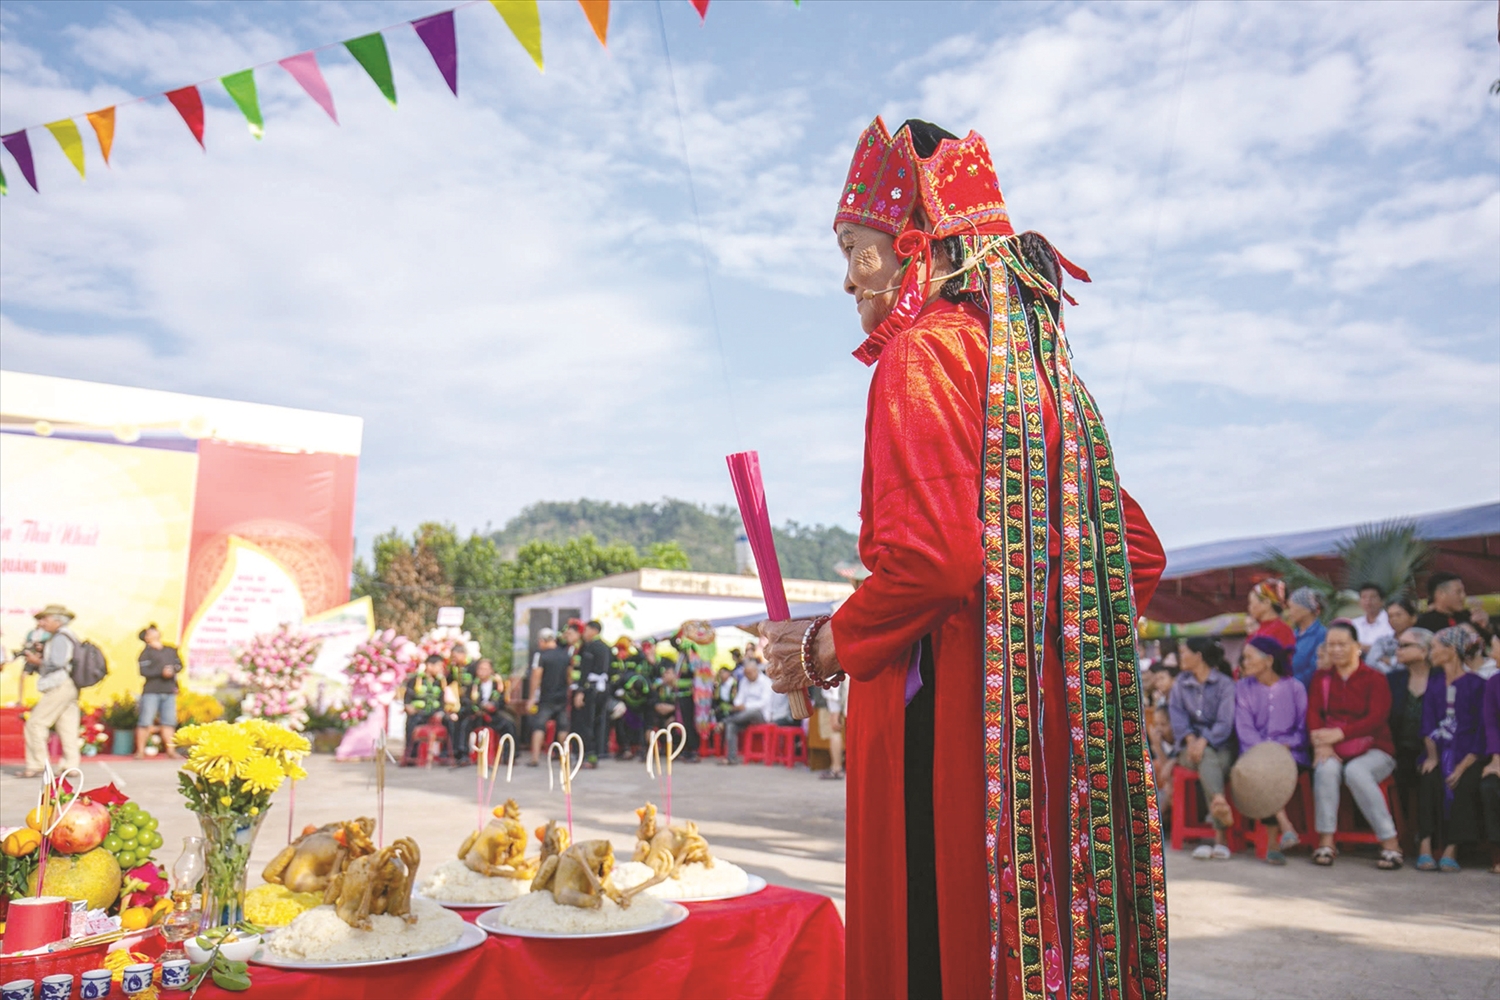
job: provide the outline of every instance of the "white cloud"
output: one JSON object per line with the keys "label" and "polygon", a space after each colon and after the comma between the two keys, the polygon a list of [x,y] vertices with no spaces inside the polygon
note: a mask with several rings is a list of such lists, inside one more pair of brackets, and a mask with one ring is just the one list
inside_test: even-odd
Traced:
{"label": "white cloud", "polygon": [[[92,158],[82,185],[45,132],[33,134],[44,195],[16,190],[0,206],[0,330],[5,366],[362,414],[367,422],[359,501],[360,535],[437,516],[467,526],[502,521],[530,500],[568,497],[729,499],[721,456],[740,447],[761,448],[775,516],[855,525],[866,372],[847,355],[858,340],[828,222],[853,138],[877,109],[987,135],[1017,224],[1043,231],[1096,276],[1068,320],[1078,364],[1110,418],[1127,479],[1170,544],[1441,507],[1500,492],[1499,322],[1500,190],[1495,180],[1492,6],[1476,5],[1134,5],[977,9],[967,31],[923,17],[907,38],[890,35],[902,8],[817,5],[796,15],[717,4],[692,46],[674,48],[678,100],[671,92],[653,9],[621,4],[603,53],[571,4],[543,7],[548,73],[539,76],[486,4],[459,12],[461,99],[454,102],[411,31],[388,33],[401,107],[392,112],[359,67],[337,49],[320,56],[343,123],[335,127],[281,69],[257,72],[268,135],[256,144],[220,88],[208,87],[207,157],[164,101],[122,107],[113,169]],[[179,17],[111,12],[70,25],[60,48],[9,6],[0,28],[0,112],[7,129],[282,56],[436,6],[323,4],[288,8],[194,8]],[[1424,439],[1464,440],[1468,461],[1443,459],[1443,477],[1399,482],[1386,454],[1421,447]],[[722,330],[711,329],[674,108],[680,101]],[[876,71],[819,49],[817,37],[892,54]],[[1457,317],[1434,339],[1429,309],[1446,295]],[[759,26],[708,57],[721,31]]]}

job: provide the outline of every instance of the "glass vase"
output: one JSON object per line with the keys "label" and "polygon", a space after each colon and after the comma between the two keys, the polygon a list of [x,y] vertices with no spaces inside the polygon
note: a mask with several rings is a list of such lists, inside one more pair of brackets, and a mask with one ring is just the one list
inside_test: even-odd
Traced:
{"label": "glass vase", "polygon": [[202,881],[202,929],[236,925],[244,920],[247,869],[255,839],[270,807],[256,815],[217,815],[197,814],[203,832],[206,869]]}

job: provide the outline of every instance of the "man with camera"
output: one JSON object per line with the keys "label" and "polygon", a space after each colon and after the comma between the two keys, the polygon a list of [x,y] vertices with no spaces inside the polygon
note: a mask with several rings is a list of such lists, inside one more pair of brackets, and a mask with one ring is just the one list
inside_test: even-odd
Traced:
{"label": "man with camera", "polygon": [[62,605],[51,604],[36,614],[37,628],[23,652],[26,663],[25,672],[38,674],[37,688],[40,699],[30,712],[24,728],[26,767],[20,776],[29,778],[41,775],[48,762],[48,736],[51,729],[57,731],[62,747],[64,769],[79,767],[80,758],[80,723],[79,692],[73,681],[71,669],[79,642],[67,628],[75,615]]}

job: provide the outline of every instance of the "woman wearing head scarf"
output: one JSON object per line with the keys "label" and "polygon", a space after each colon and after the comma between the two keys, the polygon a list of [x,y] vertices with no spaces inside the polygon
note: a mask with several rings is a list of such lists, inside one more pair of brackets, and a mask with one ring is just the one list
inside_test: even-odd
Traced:
{"label": "woman wearing head scarf", "polygon": [[[1480,768],[1476,766],[1485,750],[1485,737],[1481,715],[1485,681],[1465,669],[1465,661],[1478,641],[1471,631],[1459,625],[1440,630],[1435,636],[1429,653],[1433,666],[1424,698],[1422,729],[1426,749],[1421,768],[1418,815],[1420,843],[1416,868],[1423,871],[1460,871],[1457,855],[1458,845],[1478,841],[1480,834],[1479,798]],[[1442,844],[1442,858],[1433,859],[1434,843]]]}
{"label": "woman wearing head scarf", "polygon": [[1320,619],[1325,609],[1324,599],[1318,592],[1309,587],[1302,587],[1294,591],[1288,600],[1286,612],[1287,618],[1295,633],[1294,647],[1291,656],[1292,676],[1307,687],[1318,668],[1317,658],[1319,649],[1326,640],[1327,630]]}
{"label": "woman wearing head scarf", "polygon": [[1332,866],[1337,853],[1335,847],[1341,785],[1347,785],[1357,806],[1381,841],[1378,869],[1398,870],[1405,860],[1399,849],[1396,827],[1379,784],[1395,769],[1394,749],[1389,727],[1391,695],[1386,679],[1362,662],[1356,631],[1352,623],[1340,620],[1330,625],[1326,642],[1330,667],[1317,673],[1308,687],[1308,734],[1313,752],[1315,823],[1320,842],[1311,859],[1317,866]]}
{"label": "woman wearing head scarf", "polygon": [[[1275,742],[1286,746],[1299,766],[1305,769],[1310,765],[1306,726],[1307,693],[1302,685],[1291,676],[1286,651],[1273,638],[1259,636],[1251,639],[1244,648],[1241,658],[1242,678],[1235,684],[1235,729],[1241,755],[1262,742]],[[1281,866],[1286,863],[1284,851],[1297,844],[1300,839],[1283,806],[1274,816],[1281,832],[1276,848],[1267,853],[1267,862]]]}
{"label": "woman wearing head scarf", "polygon": [[1146,997],[1165,994],[1165,882],[1134,644],[1136,609],[1146,605],[1164,566],[1159,542],[1120,482],[1106,430],[1072,363],[1061,323],[1062,275],[1084,276],[1038,235],[1013,233],[986,143],[974,132],[961,139],[926,122],[909,121],[892,136],[878,118],[860,138],[833,224],[847,267],[844,281],[867,335],[855,356],[874,369],[867,406],[860,555],[872,574],[829,620],[763,624],[773,681],[781,692],[852,677],[847,729],[848,783],[847,989],[849,996]]}
{"label": "woman wearing head scarf", "polygon": [[1264,636],[1273,639],[1290,652],[1297,642],[1291,628],[1282,618],[1286,602],[1286,590],[1284,581],[1276,578],[1270,578],[1253,585],[1247,598],[1247,612],[1253,623],[1249,638]]}

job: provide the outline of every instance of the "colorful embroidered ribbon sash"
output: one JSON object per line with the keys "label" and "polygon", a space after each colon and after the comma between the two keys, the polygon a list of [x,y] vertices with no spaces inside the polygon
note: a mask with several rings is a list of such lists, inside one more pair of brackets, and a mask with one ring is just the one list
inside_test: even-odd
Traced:
{"label": "colorful embroidered ribbon sash", "polygon": [[[1058,290],[1028,265],[1009,240],[993,248],[985,259],[992,319],[982,497],[986,564],[986,696],[984,710],[993,978],[998,975],[1002,953],[1010,976],[992,986],[995,996],[1016,1000],[1080,999],[1165,998],[1166,912],[1160,826],[1143,724],[1135,648],[1135,618],[1124,539],[1124,516],[1110,444],[1093,399],[1071,369],[1065,335],[1044,302],[1058,303]],[[1070,830],[1049,830],[1032,785],[1042,782],[1042,716],[1063,706],[1043,704],[1041,686],[1048,621],[1048,526],[1052,504],[1061,504],[1061,629],[1069,739]],[[1050,496],[1038,370],[1047,379],[1062,432],[1061,496]],[[1066,902],[1045,889],[1052,838],[1068,835],[1069,871],[1053,873]],[[1030,309],[1039,330],[1035,358],[1021,286],[1033,293]]]}

